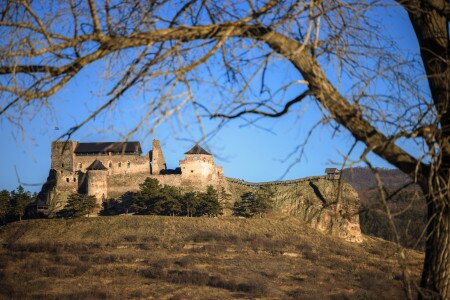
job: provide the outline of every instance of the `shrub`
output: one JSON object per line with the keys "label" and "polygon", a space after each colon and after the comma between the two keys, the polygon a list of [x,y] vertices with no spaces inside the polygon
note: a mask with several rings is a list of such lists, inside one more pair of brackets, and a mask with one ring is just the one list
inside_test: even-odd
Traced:
{"label": "shrub", "polygon": [[218,200],[218,196],[217,192],[212,186],[208,186],[206,192],[204,193],[200,193],[199,196],[199,203],[198,208],[196,214],[200,216],[203,215],[213,216],[217,216],[222,214],[222,209],[221,205]]}
{"label": "shrub", "polygon": [[11,192],[11,210],[13,215],[19,217],[19,220],[21,220],[25,213],[25,211],[28,205],[32,202],[32,198],[29,192],[25,192],[24,188],[20,185],[19,186],[16,190]]}
{"label": "shrub", "polygon": [[258,215],[262,218],[262,215],[270,210],[269,198],[269,194],[265,193],[260,193],[256,194],[252,192],[245,192],[241,197],[241,199],[235,202],[233,210],[233,214],[237,216],[242,216],[247,218],[252,217]]}
{"label": "shrub", "polygon": [[59,216],[67,218],[71,218],[85,216],[91,214],[95,209],[100,208],[96,201],[96,198],[93,196],[82,195],[77,193],[73,193],[68,197],[68,201],[65,207],[58,214]]}
{"label": "shrub", "polygon": [[3,191],[0,191],[0,217],[1,221],[3,224],[6,223],[6,219],[11,209],[10,199],[10,195],[9,191],[5,190],[1,190]]}

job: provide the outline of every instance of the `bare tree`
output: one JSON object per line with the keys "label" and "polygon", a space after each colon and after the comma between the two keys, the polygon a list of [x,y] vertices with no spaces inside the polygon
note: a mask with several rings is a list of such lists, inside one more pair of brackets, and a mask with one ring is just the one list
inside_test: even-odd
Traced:
{"label": "bare tree", "polygon": [[[244,118],[252,123],[261,117],[276,118],[296,111],[300,102],[313,101],[323,113],[322,121],[340,131],[344,128],[358,141],[367,146],[364,155],[373,152],[411,177],[422,189],[426,197],[428,216],[425,259],[420,292],[421,297],[450,298],[450,189],[450,99],[449,84],[450,80],[448,23],[450,12],[448,0],[399,0],[395,3],[380,3],[376,1],[337,0],[283,1],[272,0],[222,1],[195,0],[177,1],[105,0],[29,1],[9,0],[1,3],[0,32],[3,38],[0,44],[0,114],[11,121],[20,123],[20,113],[44,105],[84,68],[95,62],[109,71],[107,79],[113,84],[105,96],[105,102],[84,121],[68,130],[67,137],[100,113],[127,95],[130,91],[149,89],[155,100],[149,100],[148,109],[131,134],[150,120],[153,127],[173,114],[182,115],[187,106],[199,122],[204,117],[227,119]],[[420,45],[420,60],[416,61],[401,53],[392,40],[382,32],[380,21],[374,18],[373,11],[381,6],[395,13],[406,10]],[[289,63],[297,72],[296,77],[277,87],[265,79],[268,68]],[[194,87],[212,87],[221,98],[199,101],[194,97]],[[419,150],[414,156],[404,148],[413,142]],[[330,66],[338,71],[338,79],[327,76]],[[290,99],[285,96],[294,92],[298,95]],[[340,79],[350,84],[340,84]]]}

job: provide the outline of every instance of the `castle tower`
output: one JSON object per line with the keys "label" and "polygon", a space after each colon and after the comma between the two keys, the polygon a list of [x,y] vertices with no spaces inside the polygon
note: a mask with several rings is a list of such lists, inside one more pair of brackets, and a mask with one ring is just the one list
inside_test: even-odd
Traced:
{"label": "castle tower", "polygon": [[223,177],[223,168],[215,165],[214,161],[213,156],[200,146],[196,143],[189,151],[185,152],[185,159],[180,161],[181,172],[183,180],[187,182],[191,182],[193,184],[205,186],[210,185],[217,186],[221,183],[219,182]]}
{"label": "castle tower", "polygon": [[90,196],[96,196],[97,202],[101,207],[102,202],[107,199],[107,177],[108,173],[107,169],[100,161],[96,159],[87,169],[87,194]]}
{"label": "castle tower", "polygon": [[74,152],[78,142],[69,140],[67,141],[53,141],[51,145],[51,169],[58,170],[63,170],[71,172],[75,171],[74,170]]}
{"label": "castle tower", "polygon": [[156,175],[160,174],[167,169],[166,163],[165,160],[159,140],[154,139],[152,144],[151,159],[151,173],[152,175]]}

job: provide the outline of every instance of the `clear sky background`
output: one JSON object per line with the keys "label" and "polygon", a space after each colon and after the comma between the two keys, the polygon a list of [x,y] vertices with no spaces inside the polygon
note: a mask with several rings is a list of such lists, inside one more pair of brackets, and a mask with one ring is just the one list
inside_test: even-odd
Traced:
{"label": "clear sky background", "polygon": [[[48,175],[50,164],[50,143],[72,126],[79,122],[97,107],[105,99],[97,96],[102,88],[98,83],[103,71],[94,65],[85,69],[59,93],[50,99],[49,106],[42,107],[38,113],[25,113],[20,127],[0,116],[0,189],[14,190],[20,182],[29,190],[38,191]],[[309,101],[286,116],[278,119],[265,119],[254,125],[249,125],[243,120],[234,120],[224,127],[212,139],[200,144],[213,153],[216,159],[216,164],[223,166],[226,177],[233,177],[255,182],[277,180],[281,178],[296,159],[297,153],[286,161],[282,161],[303,142],[312,124],[320,118],[320,113],[313,101]],[[326,167],[340,167],[344,155],[352,145],[353,139],[343,128],[341,133],[333,134],[331,127],[325,126],[316,130],[305,149],[305,156],[282,178],[289,179],[323,174]],[[157,128],[154,133],[149,133],[145,125],[131,140],[140,141],[145,155],[151,148],[152,139],[157,139],[161,141],[166,160],[169,168],[175,168],[185,153],[202,134],[194,127],[186,129],[181,128],[174,122],[168,122]],[[133,121],[137,121],[136,117],[140,108],[130,101],[100,116],[77,132],[71,139],[83,142],[120,141]],[[396,38],[401,48],[413,55],[419,55],[415,36],[407,17],[400,9],[395,9],[390,16],[381,11],[377,17],[382,19],[386,26],[386,33]],[[287,65],[281,63],[267,74],[268,80],[299,77],[296,71]],[[382,167],[391,167],[373,154],[371,158],[376,165]],[[351,156],[357,159],[363,148],[360,144]],[[214,120],[205,124],[208,130],[212,130],[217,124]],[[207,91],[200,91],[195,97],[211,97]],[[144,104],[146,95],[142,95],[140,101]]]}

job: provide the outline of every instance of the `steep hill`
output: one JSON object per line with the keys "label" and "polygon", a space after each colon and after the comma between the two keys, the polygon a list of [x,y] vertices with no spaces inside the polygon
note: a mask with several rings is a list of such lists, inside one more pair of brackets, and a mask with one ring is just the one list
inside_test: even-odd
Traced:
{"label": "steep hill", "polygon": [[283,216],[294,216],[304,221],[312,227],[326,233],[343,238],[349,241],[358,242],[362,240],[358,214],[359,208],[359,201],[357,192],[349,184],[333,180],[328,180],[318,177],[300,179],[297,181],[282,181],[263,184],[256,186],[243,185],[243,183],[229,182],[232,198],[237,199],[245,192],[251,191],[255,192],[257,189],[266,188],[273,196],[271,197],[272,207],[272,215]]}
{"label": "steep hill", "polygon": [[[357,299],[402,298],[401,273],[396,258],[396,248],[392,243],[368,237],[360,244],[346,242],[342,239],[322,234],[310,228],[297,218],[265,218],[261,219],[221,218],[193,218],[150,216],[117,216],[111,217],[83,218],[72,220],[51,219],[31,220],[13,223],[0,228],[0,298],[22,298],[26,297],[43,298],[137,298],[192,299],[243,298],[348,298]],[[408,250],[407,257],[413,280],[417,282],[423,256],[420,252]]]}
{"label": "steep hill", "polygon": [[[380,176],[389,198],[388,205],[393,214],[395,215],[394,220],[402,245],[409,247],[415,246],[425,227],[426,223],[426,205],[419,187],[413,184],[409,185],[411,181],[409,177],[398,170],[394,169],[379,169]],[[351,184],[358,192],[361,203],[360,224],[363,233],[384,238],[391,241],[395,240],[393,229],[389,224],[381,202],[376,180],[371,170],[367,168],[359,168],[345,169],[342,174],[343,180]],[[422,238],[416,247],[423,248],[424,242]]]}

